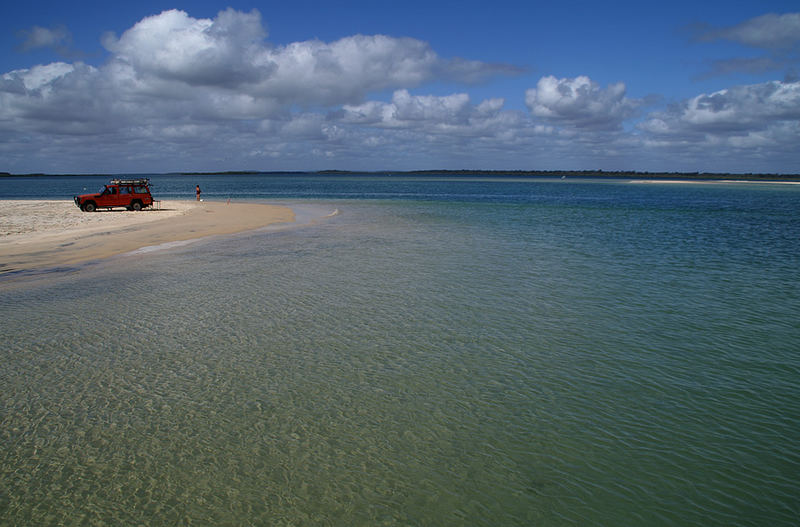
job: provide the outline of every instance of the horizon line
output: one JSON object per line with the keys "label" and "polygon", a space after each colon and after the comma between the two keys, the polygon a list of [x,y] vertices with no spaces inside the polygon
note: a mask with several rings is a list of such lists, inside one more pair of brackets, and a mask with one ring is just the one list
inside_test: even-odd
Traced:
{"label": "horizon line", "polygon": [[6,172],[0,172],[0,177],[39,177],[43,176],[58,177],[112,177],[137,174],[142,175],[198,176],[225,175],[396,175],[426,175],[461,176],[468,175],[548,177],[557,176],[622,178],[631,176],[641,178],[660,179],[666,177],[688,179],[743,179],[747,178],[766,179],[793,179],[800,180],[800,173],[753,173],[658,171],[619,170],[615,171],[601,170],[540,170],[464,169],[385,170],[354,170],[326,169],[313,171],[301,170],[242,170],[196,171],[147,172],[85,173],[50,173],[38,172],[17,174]]}

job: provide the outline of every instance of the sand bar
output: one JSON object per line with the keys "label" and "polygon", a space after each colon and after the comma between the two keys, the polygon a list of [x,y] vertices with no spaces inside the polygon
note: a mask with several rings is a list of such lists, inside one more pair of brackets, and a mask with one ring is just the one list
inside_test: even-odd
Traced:
{"label": "sand bar", "polygon": [[287,207],[264,204],[184,201],[163,201],[159,210],[146,209],[138,212],[122,210],[81,212],[71,200],[0,200],[0,274],[14,271],[43,269],[95,260],[133,251],[140,248],[195,239],[213,235],[231,234],[263,227],[277,223],[293,222],[295,218],[293,211]]}
{"label": "sand bar", "polygon": [[753,184],[796,185],[800,185],[800,181],[776,180],[758,180],[736,179],[725,180],[723,179],[657,179],[633,179],[628,182],[638,184],[695,184],[699,185],[718,184]]}

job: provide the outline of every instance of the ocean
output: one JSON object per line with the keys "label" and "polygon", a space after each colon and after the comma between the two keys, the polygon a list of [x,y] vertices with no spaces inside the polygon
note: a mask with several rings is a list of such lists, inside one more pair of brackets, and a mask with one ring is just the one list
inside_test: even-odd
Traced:
{"label": "ocean", "polygon": [[[199,183],[207,200],[242,200],[289,205],[298,211],[298,224],[146,251],[28,276],[0,277],[0,525],[419,525],[791,526],[800,520],[800,185],[759,183],[637,182],[626,180],[451,177],[262,175],[152,176],[155,197],[192,199]],[[62,199],[102,186],[105,177],[0,178],[0,199]]]}

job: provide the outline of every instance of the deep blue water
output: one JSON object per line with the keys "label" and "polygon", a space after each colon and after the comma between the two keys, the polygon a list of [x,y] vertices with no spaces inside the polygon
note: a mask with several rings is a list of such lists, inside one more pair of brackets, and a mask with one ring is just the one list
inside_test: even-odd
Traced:
{"label": "deep blue water", "polygon": [[[796,206],[797,187],[793,185],[762,183],[738,183],[724,184],[687,181],[681,184],[635,183],[622,179],[560,179],[509,177],[425,177],[360,175],[338,176],[314,175],[226,175],[222,176],[200,175],[131,175],[131,177],[150,177],[155,197],[166,199],[194,199],[195,185],[200,185],[205,199],[224,199],[381,200],[406,200],[447,202],[534,203],[558,205],[607,204],[612,207],[627,206],[703,207],[707,205],[716,209],[732,209],[753,208],[760,212],[774,204],[780,206]],[[0,177],[0,199],[68,199],[77,194],[95,191],[110,179],[105,176]]]}
{"label": "deep blue water", "polygon": [[[206,199],[242,199],[292,205],[317,221],[298,228],[218,238],[0,284],[0,314],[3,318],[0,384],[0,517],[12,524],[65,523],[403,525],[796,525],[800,516],[800,245],[800,186],[777,184],[634,183],[622,180],[566,180],[341,176],[151,176],[156,197],[192,199],[196,183]],[[102,185],[106,178],[0,179],[0,198],[62,198]]]}

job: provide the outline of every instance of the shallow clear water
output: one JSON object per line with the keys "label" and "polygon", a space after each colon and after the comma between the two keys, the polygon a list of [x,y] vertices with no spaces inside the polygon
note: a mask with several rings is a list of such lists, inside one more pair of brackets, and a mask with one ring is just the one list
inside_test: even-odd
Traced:
{"label": "shallow clear water", "polygon": [[623,182],[551,182],[364,178],[314,180],[205,180],[205,195],[235,194],[241,185],[253,185],[249,195],[298,206],[320,221],[290,230],[256,232],[0,282],[1,349],[0,398],[0,518],[7,524],[72,524],[479,525],[795,525],[800,517],[800,322],[800,218],[800,188],[763,185],[639,185]]}

